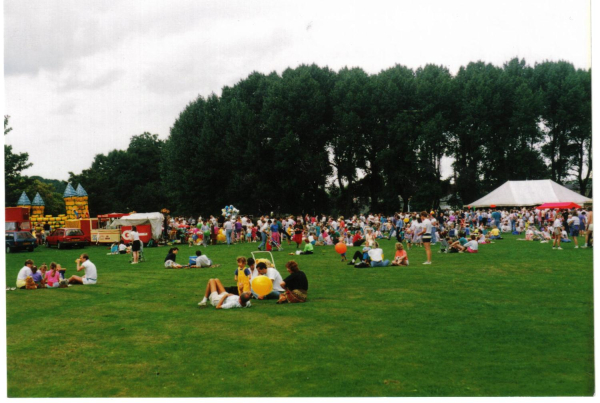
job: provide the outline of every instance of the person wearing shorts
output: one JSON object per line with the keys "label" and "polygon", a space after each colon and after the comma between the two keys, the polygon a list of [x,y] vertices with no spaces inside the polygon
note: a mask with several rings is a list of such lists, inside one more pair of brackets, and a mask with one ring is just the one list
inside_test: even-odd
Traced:
{"label": "person wearing shorts", "polygon": [[141,248],[141,243],[139,235],[136,226],[133,226],[131,231],[130,234],[132,241],[132,251],[133,259],[132,264],[137,264],[139,261],[139,252]]}
{"label": "person wearing shorts", "polygon": [[85,276],[81,277],[73,275],[68,280],[68,284],[75,284],[92,285],[97,283],[97,270],[95,265],[89,260],[89,256],[86,254],[82,254],[76,261],[76,269],[79,273],[79,271],[84,270]]}
{"label": "person wearing shorts", "polygon": [[562,224],[560,220],[558,215],[557,215],[553,223],[553,249],[563,250],[560,246],[561,235],[562,229]]}
{"label": "person wearing shorts", "polygon": [[432,228],[432,224],[428,217],[428,213],[426,211],[422,211],[420,214],[422,222],[421,227],[422,229],[420,235],[422,236],[422,240],[426,253],[427,260],[423,264],[427,265],[431,265],[431,250]]}
{"label": "person wearing shorts", "polygon": [[581,222],[579,217],[578,217],[576,213],[574,214],[569,214],[568,217],[567,222],[569,225],[570,230],[570,234],[573,239],[574,245],[575,243],[575,248],[579,248],[578,243],[578,238],[580,231],[580,226]]}
{"label": "person wearing shorts", "polygon": [[251,306],[250,300],[251,296],[251,292],[245,292],[238,296],[238,295],[227,293],[220,280],[217,278],[215,279],[210,279],[207,284],[205,295],[202,301],[200,301],[198,305],[202,307],[207,305],[208,300],[217,309],[226,309],[247,307],[246,308]]}

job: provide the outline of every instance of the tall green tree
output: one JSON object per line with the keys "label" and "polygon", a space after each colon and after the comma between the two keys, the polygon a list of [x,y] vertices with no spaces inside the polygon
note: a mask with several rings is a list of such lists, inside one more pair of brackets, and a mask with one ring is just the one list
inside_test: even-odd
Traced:
{"label": "tall green tree", "polygon": [[[29,158],[28,153],[14,153],[12,146],[4,144],[5,171],[5,206],[15,205],[20,195],[33,182],[27,177],[22,175],[22,171],[32,166],[33,164],[29,162]],[[4,134],[5,136],[13,130],[9,125],[10,116],[6,115],[4,117]]]}

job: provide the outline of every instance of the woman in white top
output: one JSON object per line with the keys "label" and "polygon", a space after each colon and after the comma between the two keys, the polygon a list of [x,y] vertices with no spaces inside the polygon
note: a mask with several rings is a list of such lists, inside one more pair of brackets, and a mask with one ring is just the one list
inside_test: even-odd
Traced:
{"label": "woman in white top", "polygon": [[139,251],[141,248],[141,243],[139,235],[136,226],[133,226],[130,235],[132,242],[132,250],[133,260],[132,264],[137,264],[139,260]]}

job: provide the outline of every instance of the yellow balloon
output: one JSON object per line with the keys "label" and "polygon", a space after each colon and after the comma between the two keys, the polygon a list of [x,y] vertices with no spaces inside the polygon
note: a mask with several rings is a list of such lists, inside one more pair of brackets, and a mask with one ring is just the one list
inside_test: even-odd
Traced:
{"label": "yellow balloon", "polygon": [[405,218],[404,221],[406,223],[410,222],[409,221],[409,218]]}
{"label": "yellow balloon", "polygon": [[221,242],[225,242],[226,241],[226,237],[225,235],[220,233],[220,234],[217,235],[217,240]]}
{"label": "yellow balloon", "polygon": [[271,279],[264,275],[260,275],[252,280],[252,288],[255,293],[260,296],[264,296],[269,294],[273,288],[273,284]]}

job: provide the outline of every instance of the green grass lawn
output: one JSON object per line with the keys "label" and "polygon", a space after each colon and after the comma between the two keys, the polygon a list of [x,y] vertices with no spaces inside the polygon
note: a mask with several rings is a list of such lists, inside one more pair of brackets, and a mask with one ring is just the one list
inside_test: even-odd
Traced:
{"label": "green grass lawn", "polygon": [[[253,301],[251,309],[217,310],[197,307],[209,278],[219,277],[226,286],[234,284],[235,256],[249,256],[257,244],[211,246],[202,250],[221,267],[214,269],[167,270],[162,267],[167,247],[145,248],[147,262],[130,266],[128,256],[107,256],[108,248],[91,246],[85,249],[98,269],[99,284],[64,289],[7,291],[7,334],[8,396],[14,397],[321,396],[591,396],[594,392],[592,249],[574,249],[570,243],[561,251],[551,249],[551,244],[520,242],[510,235],[494,244],[480,246],[479,254],[438,254],[434,245],[433,265],[423,267],[424,249],[409,250],[410,267],[356,269],[341,262],[333,247],[316,247],[314,256],[287,256],[293,248],[273,253],[281,275],[286,278],[285,261],[295,259],[309,278],[309,303],[280,306],[273,301]],[[75,274],[74,261],[82,250],[39,249],[7,255],[6,282],[12,287],[25,260],[32,257],[37,265],[54,261],[67,266],[67,275]],[[183,264],[196,249],[182,246],[177,260]],[[381,241],[387,258],[393,257],[394,241]]]}

